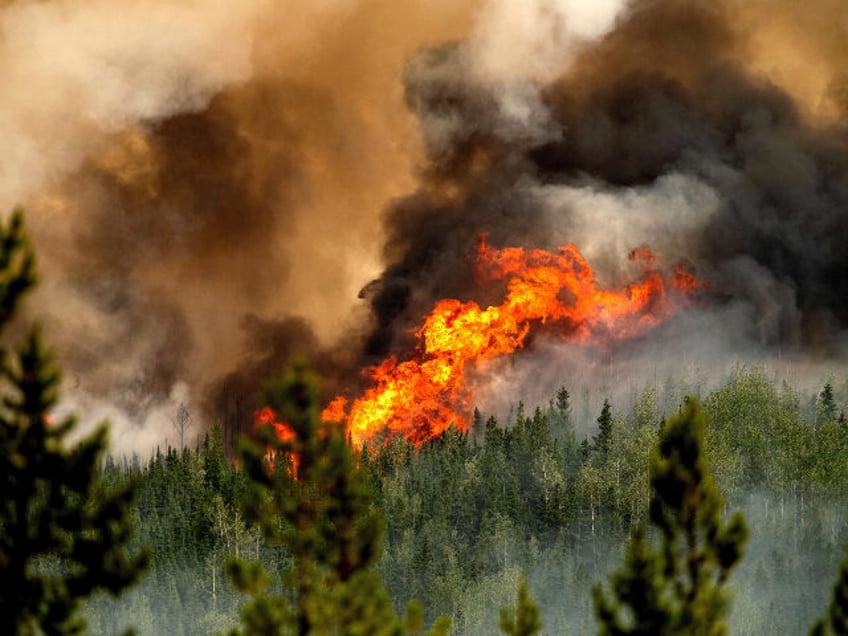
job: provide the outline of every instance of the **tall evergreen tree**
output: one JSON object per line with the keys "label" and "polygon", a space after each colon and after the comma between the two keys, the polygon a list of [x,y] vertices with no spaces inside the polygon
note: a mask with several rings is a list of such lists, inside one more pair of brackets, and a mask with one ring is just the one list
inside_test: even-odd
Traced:
{"label": "tall evergreen tree", "polygon": [[[394,613],[390,600],[373,567],[381,552],[382,521],[372,503],[367,477],[356,468],[354,455],[345,438],[343,427],[320,421],[318,402],[320,393],[317,380],[302,368],[297,369],[269,383],[266,389],[267,402],[289,427],[292,435],[280,437],[270,425],[259,429],[258,443],[243,441],[240,454],[244,470],[251,481],[245,511],[247,518],[260,524],[270,544],[281,546],[292,556],[293,567],[284,580],[286,594],[267,594],[270,578],[260,565],[233,560],[229,569],[234,585],[255,597],[243,610],[244,634],[297,634],[301,636],[321,634],[403,634],[405,625]],[[445,634],[448,626],[440,621],[431,634]],[[269,453],[276,459],[276,467],[270,467],[267,458]]]}
{"label": "tall evergreen tree", "polygon": [[609,453],[612,443],[612,436],[613,420],[611,412],[611,406],[609,400],[605,398],[601,413],[597,419],[598,427],[598,431],[593,441],[593,445],[594,449],[605,455]]}
{"label": "tall evergreen tree", "polygon": [[848,636],[848,556],[839,565],[838,579],[833,589],[832,598],[825,616],[817,621],[810,630],[810,636]]}
{"label": "tall evergreen tree", "polygon": [[725,617],[728,602],[724,587],[731,569],[740,561],[748,527],[738,512],[727,522],[722,521],[723,500],[717,489],[703,452],[704,418],[697,400],[689,398],[679,414],[665,423],[650,461],[650,478],[651,486],[650,521],[659,533],[659,546],[653,548],[642,526],[635,529],[628,547],[623,568],[612,576],[610,596],[597,585],[593,591],[601,635],[718,635],[727,633]]}
{"label": "tall evergreen tree", "polygon": [[559,388],[557,392],[556,391],[555,402],[557,413],[564,418],[569,418],[571,414],[571,409],[570,394],[564,386]]}
{"label": "tall evergreen tree", "polygon": [[[54,422],[49,413],[56,403],[59,375],[42,347],[37,329],[32,328],[14,351],[0,343],[0,375],[4,386],[0,411],[0,492],[4,493],[0,514],[0,634],[74,634],[82,632],[85,623],[75,615],[81,600],[100,588],[115,594],[136,581],[146,562],[146,553],[129,556],[126,551],[131,529],[129,507],[135,493],[132,484],[106,491],[98,477],[99,459],[106,446],[106,430],[103,426],[68,450],[64,447],[76,423],[73,417]],[[22,215],[16,211],[7,225],[0,225],[0,335],[9,324],[21,297],[34,283],[34,257],[23,232]]]}
{"label": "tall evergreen tree", "polygon": [[549,414],[552,436],[561,443],[565,451],[567,460],[571,463],[576,459],[577,449],[577,444],[575,432],[572,420],[572,410],[570,394],[565,387],[561,387],[555,394],[555,398],[550,401]]}
{"label": "tall evergreen tree", "polygon": [[541,630],[542,626],[538,607],[530,596],[526,579],[522,579],[519,585],[517,596],[517,603],[514,614],[509,610],[505,608],[501,610],[499,628],[508,636],[533,636]]}
{"label": "tall evergreen tree", "polygon": [[831,383],[827,382],[818,397],[816,408],[816,415],[817,423],[821,424],[834,421],[837,415],[837,407],[834,395],[833,387]]}

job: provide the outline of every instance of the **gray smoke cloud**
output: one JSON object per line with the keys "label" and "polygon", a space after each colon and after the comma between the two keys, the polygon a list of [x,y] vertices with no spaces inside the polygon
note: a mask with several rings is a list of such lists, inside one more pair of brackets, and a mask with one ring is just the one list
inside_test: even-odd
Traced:
{"label": "gray smoke cloud", "polygon": [[[848,156],[846,152],[844,78],[834,42],[846,35],[844,23],[801,17],[792,3],[632,1],[612,16],[594,39],[578,38],[560,49],[558,74],[522,62],[520,45],[515,62],[492,81],[491,64],[480,66],[475,39],[427,50],[409,63],[405,77],[407,102],[419,119],[429,158],[420,189],[394,206],[387,218],[389,265],[378,281],[365,290],[381,327],[368,341],[367,353],[375,358],[410,347],[408,331],[436,300],[446,296],[488,302],[487,293],[470,275],[467,261],[479,234],[487,231],[494,246],[550,247],[575,242],[608,284],[626,280],[626,251],[646,243],[667,260],[687,262],[713,286],[696,308],[638,342],[611,343],[604,351],[578,351],[545,338],[533,341],[523,357],[484,365],[478,383],[477,400],[503,414],[505,396],[537,394],[541,402],[560,384],[578,374],[573,386],[592,384],[614,394],[617,387],[660,381],[678,364],[693,364],[714,380],[736,360],[778,364],[788,376],[787,359],[823,372],[843,365],[848,319],[848,252]],[[778,46],[777,32],[788,37],[778,45],[809,52],[819,93],[810,95],[795,68],[774,68],[767,55]],[[830,1],[805,5],[804,11],[821,17],[834,7]],[[808,30],[814,24],[823,30],[819,47]]]}
{"label": "gray smoke cloud", "polygon": [[360,367],[415,347],[411,331],[437,300],[447,297],[499,303],[499,289],[475,282],[470,264],[481,231],[493,245],[553,248],[565,242],[577,243],[607,285],[627,279],[626,251],[646,243],[669,262],[684,260],[713,285],[698,305],[644,339],[581,352],[555,339],[537,337],[522,355],[478,370],[477,397],[497,410],[503,389],[558,384],[564,369],[599,367],[611,386],[647,360],[674,361],[682,351],[697,364],[720,367],[735,358],[816,360],[834,366],[846,347],[848,156],[845,151],[845,22],[828,18],[841,9],[838,1],[746,3],[669,0],[583,2],[564,0],[393,3],[381,0],[274,3],[195,0],[176,7],[166,2],[16,2],[0,7],[0,123],[8,151],[0,159],[0,205],[24,204],[39,252],[42,283],[27,311],[45,322],[65,371],[68,407],[114,420],[120,450],[145,449],[169,436],[169,416],[183,400],[208,424],[237,412],[248,420],[260,379],[300,355],[308,355],[328,378],[328,394],[361,387]]}

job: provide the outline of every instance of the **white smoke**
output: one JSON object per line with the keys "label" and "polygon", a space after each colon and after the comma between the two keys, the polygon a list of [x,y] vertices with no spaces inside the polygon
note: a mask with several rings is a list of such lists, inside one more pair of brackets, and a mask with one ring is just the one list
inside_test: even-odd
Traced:
{"label": "white smoke", "polygon": [[697,235],[719,209],[721,202],[720,194],[711,186],[690,175],[671,173],[658,178],[653,184],[638,187],[616,188],[590,182],[582,186],[564,185],[536,186],[532,194],[538,200],[550,227],[550,237],[556,244],[575,243],[590,262],[607,261],[623,263],[630,250],[646,245],[671,262],[691,257],[692,238]]}
{"label": "white smoke", "polygon": [[176,113],[200,109],[222,86],[246,79],[251,73],[252,26],[264,5],[264,0],[192,0],[176,3],[165,0],[59,0],[55,2],[17,2],[0,10],[0,134],[4,141],[4,151],[0,156],[0,207],[4,210],[25,202],[55,180],[73,170],[102,140],[104,135],[137,122],[153,121]]}
{"label": "white smoke", "polygon": [[605,35],[612,27],[624,4],[623,0],[602,0],[587,3],[576,0],[489,0],[482,9],[468,43],[471,72],[477,81],[492,87],[491,91],[498,101],[499,119],[497,130],[501,139],[519,145],[528,142],[537,144],[555,140],[559,133],[542,101],[541,86],[565,73],[581,48],[586,44]]}
{"label": "white smoke", "polygon": [[598,0],[590,3],[577,0],[489,0],[482,10],[471,41],[476,66],[481,77],[496,81],[533,79],[540,82],[552,80],[565,71],[582,44],[601,37],[611,29],[617,16],[625,4],[622,0]]}
{"label": "white smoke", "polygon": [[181,405],[188,409],[189,419],[184,432],[184,448],[194,448],[206,432],[198,416],[199,410],[193,401],[188,386],[182,382],[176,382],[172,388],[168,398],[153,405],[141,417],[132,418],[126,411],[104,399],[79,390],[65,391],[66,397],[54,414],[58,419],[70,414],[80,418],[81,424],[74,435],[80,437],[91,430],[94,425],[104,423],[109,425],[109,452],[115,456],[128,458],[135,454],[142,458],[147,458],[159,448],[163,452],[169,447],[180,449],[180,435],[175,422],[178,409]]}

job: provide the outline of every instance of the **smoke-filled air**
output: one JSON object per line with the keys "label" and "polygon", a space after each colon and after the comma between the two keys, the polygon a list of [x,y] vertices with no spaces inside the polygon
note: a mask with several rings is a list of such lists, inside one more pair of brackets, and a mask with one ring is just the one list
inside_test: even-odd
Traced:
{"label": "smoke-filled air", "polygon": [[[27,312],[49,327],[64,371],[67,407],[112,420],[118,449],[147,451],[168,436],[173,408],[183,401],[207,422],[230,418],[247,428],[261,378],[306,355],[328,379],[326,403],[347,404],[354,437],[373,436],[382,424],[418,440],[468,418],[474,405],[497,412],[505,385],[547,392],[580,365],[627,383],[648,353],[661,375],[670,357],[705,369],[724,368],[735,360],[780,358],[784,363],[837,365],[845,349],[848,174],[843,118],[845,112],[844,9],[839,2],[662,2],[492,1],[487,3],[342,1],[314,3],[222,2],[141,2],[8,2],[0,14],[3,139],[0,204],[26,208],[39,251],[42,283]],[[480,266],[482,236],[491,250],[524,250],[535,273]],[[429,330],[438,321],[484,343],[469,347],[435,342]],[[551,315],[517,294],[520,287],[560,305]],[[409,417],[399,409],[424,390],[433,404]],[[562,267],[588,278],[603,300],[567,281]],[[684,295],[674,292],[681,272],[696,282]],[[520,308],[505,326],[495,308]],[[430,370],[439,354],[449,358],[450,369]]]}
{"label": "smoke-filled air", "polygon": [[[213,577],[201,613],[177,581],[185,634],[233,627],[240,601],[224,582],[224,554],[262,556],[256,519],[240,517],[235,502],[252,467],[237,441],[275,427],[262,460],[297,493],[308,489],[314,466],[353,467],[328,432],[306,440],[307,410],[347,442],[386,513],[384,557],[376,546],[349,553],[370,554],[395,603],[421,597],[428,626],[447,614],[456,634],[494,634],[499,601],[513,602],[520,567],[540,602],[547,633],[590,633],[615,585],[586,592],[625,552],[633,560],[672,523],[659,514],[665,464],[673,435],[703,435],[705,453],[717,473],[700,484],[713,526],[697,531],[721,541],[720,585],[740,555],[748,531],[732,519],[718,489],[749,516],[752,540],[740,574],[737,633],[761,633],[776,602],[786,608],[774,633],[801,633],[825,607],[846,531],[844,511],[810,503],[848,478],[838,470],[848,445],[848,96],[848,3],[829,0],[0,0],[0,209],[5,220],[20,209],[37,261],[37,283],[10,324],[12,336],[36,322],[62,374],[51,419],[77,414],[82,434],[108,421],[110,458],[131,475],[204,455],[202,471],[209,508],[188,526],[212,528],[208,561],[187,564],[165,555],[128,615],[152,616],[141,633],[157,633],[154,596],[192,567]],[[272,397],[287,368],[297,375],[296,409]],[[795,542],[787,557],[756,533],[756,523]],[[480,514],[432,502],[448,491]],[[0,274],[0,295],[28,290],[28,270],[17,288]],[[344,472],[350,511],[364,500]],[[0,250],[19,250],[14,219]],[[760,599],[757,578],[773,581],[771,602]],[[608,620],[639,621],[638,614],[609,610]],[[788,581],[798,579],[810,596],[794,597]],[[169,500],[148,490],[138,505]],[[110,615],[96,600],[90,615]],[[0,255],[3,272],[18,262]]]}

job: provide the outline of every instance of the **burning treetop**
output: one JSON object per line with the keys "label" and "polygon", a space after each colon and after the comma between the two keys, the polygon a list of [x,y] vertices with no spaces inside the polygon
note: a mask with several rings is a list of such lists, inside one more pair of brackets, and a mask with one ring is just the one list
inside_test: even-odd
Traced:
{"label": "burning treetop", "polygon": [[414,357],[403,362],[391,357],[366,372],[375,384],[346,409],[346,398],[338,396],[323,413],[326,420],[346,421],[351,440],[358,445],[380,434],[402,435],[418,444],[439,435],[452,424],[466,430],[473,391],[466,384],[467,368],[475,362],[511,353],[523,347],[531,330],[543,325],[567,339],[586,343],[606,338],[623,339],[638,336],[669,318],[691,293],[706,285],[678,265],[671,277],[663,273],[660,260],[647,246],[631,251],[628,258],[642,268],[639,277],[618,290],[601,289],[593,271],[576,246],[570,243],[553,252],[538,249],[508,248],[499,250],[488,245],[484,234],[479,242],[477,266],[480,278],[505,282],[506,294],[502,304],[482,309],[476,302],[447,299],[438,302],[415,333],[419,342]]}

